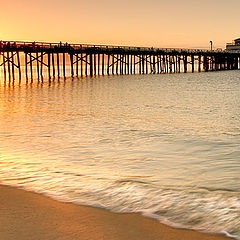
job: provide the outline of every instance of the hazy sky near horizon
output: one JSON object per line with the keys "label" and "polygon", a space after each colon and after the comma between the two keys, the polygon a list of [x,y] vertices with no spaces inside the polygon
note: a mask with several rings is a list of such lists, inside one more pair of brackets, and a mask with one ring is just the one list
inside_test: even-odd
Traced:
{"label": "hazy sky near horizon", "polygon": [[46,41],[85,43],[147,46],[160,47],[208,47],[211,39],[214,43],[214,47],[225,47],[225,43],[240,36],[239,26],[240,18],[239,10],[240,4],[240,0],[170,0],[166,1],[162,0],[89,0],[85,1],[79,0],[13,0],[9,1],[1,0],[1,12],[0,17],[1,25],[0,32],[2,40]]}

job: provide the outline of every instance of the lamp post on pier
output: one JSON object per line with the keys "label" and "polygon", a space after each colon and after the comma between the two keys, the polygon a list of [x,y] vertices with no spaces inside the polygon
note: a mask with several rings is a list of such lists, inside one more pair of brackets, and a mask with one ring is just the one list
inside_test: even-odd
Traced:
{"label": "lamp post on pier", "polygon": [[213,48],[213,42],[214,41],[210,40],[210,49],[212,52]]}

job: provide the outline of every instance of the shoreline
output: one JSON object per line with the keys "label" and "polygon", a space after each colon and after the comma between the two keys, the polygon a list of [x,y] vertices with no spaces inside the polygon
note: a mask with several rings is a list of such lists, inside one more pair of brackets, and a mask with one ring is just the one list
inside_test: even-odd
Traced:
{"label": "shoreline", "polygon": [[40,240],[44,239],[49,240],[123,240],[155,240],[159,239],[164,240],[224,240],[231,239],[223,235],[216,235],[198,232],[191,230],[175,229],[161,223],[155,219],[145,217],[136,213],[113,213],[107,210],[88,206],[77,205],[70,203],[59,202],[48,197],[37,193],[27,191],[4,185],[0,185],[0,240]]}

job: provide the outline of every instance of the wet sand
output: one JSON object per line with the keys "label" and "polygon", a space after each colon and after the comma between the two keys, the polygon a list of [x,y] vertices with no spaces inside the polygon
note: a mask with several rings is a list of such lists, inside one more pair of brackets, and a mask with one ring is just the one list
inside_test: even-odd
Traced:
{"label": "wet sand", "polygon": [[39,194],[28,192],[10,187],[0,185],[0,240],[154,240],[158,239],[165,240],[221,240],[230,238],[219,235],[213,235],[187,230],[181,230],[172,228],[162,224],[156,220],[144,217],[139,214],[119,214],[96,208],[76,205],[68,203],[62,203]]}

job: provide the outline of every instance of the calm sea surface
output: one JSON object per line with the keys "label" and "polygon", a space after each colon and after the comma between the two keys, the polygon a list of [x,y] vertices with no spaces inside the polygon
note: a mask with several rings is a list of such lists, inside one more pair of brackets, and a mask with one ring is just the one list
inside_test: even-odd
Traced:
{"label": "calm sea surface", "polygon": [[0,183],[10,185],[45,194],[59,200],[106,208],[115,212],[138,212],[151,217],[156,217],[165,224],[210,232],[226,233],[240,237],[240,71],[226,71],[220,72],[154,75],[117,76],[76,79],[70,78],[41,83],[34,79],[33,84],[22,82],[8,85],[1,81],[0,92]]}

